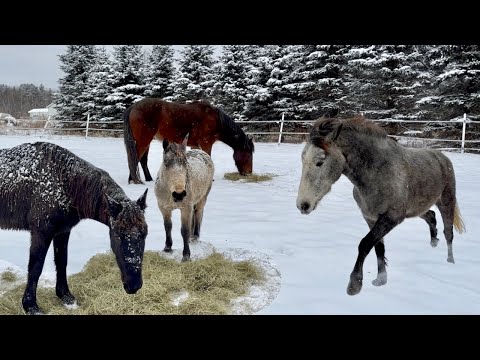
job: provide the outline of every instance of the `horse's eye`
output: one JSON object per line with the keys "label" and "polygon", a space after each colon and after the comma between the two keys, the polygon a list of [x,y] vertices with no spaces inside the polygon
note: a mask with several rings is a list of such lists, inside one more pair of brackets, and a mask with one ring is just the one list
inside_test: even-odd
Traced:
{"label": "horse's eye", "polygon": [[324,163],[322,162],[320,162],[320,161],[316,163],[316,166],[319,167]]}

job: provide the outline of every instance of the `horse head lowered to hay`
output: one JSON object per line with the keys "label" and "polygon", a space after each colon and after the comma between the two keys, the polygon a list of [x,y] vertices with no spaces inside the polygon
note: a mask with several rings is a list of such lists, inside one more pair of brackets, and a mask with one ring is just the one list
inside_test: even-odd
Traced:
{"label": "horse head lowered to hay", "polygon": [[0,228],[5,229],[31,231],[31,241],[27,283],[22,302],[23,308],[27,314],[41,314],[36,298],[37,284],[42,271],[48,249],[53,239],[54,258],[56,269],[56,294],[64,304],[75,304],[75,299],[68,287],[66,274],[68,243],[71,229],[83,219],[94,219],[109,227],[110,244],[118,265],[125,291],[130,294],[136,293],[142,286],[142,263],[146,237],[148,230],[144,215],[147,191],[136,201],[131,201],[120,187],[107,172],[80,158],[65,148],[46,142],[27,143],[8,149],[0,149]]}
{"label": "horse head lowered to hay", "polygon": [[232,148],[234,161],[238,170],[241,175],[250,175],[253,170],[253,158],[254,146],[253,139],[246,135],[239,125],[223,111],[205,102],[199,101],[184,104],[180,103],[165,101],[159,98],[146,98],[135,103],[124,111],[124,139],[127,155],[129,170],[129,181],[138,184],[142,183],[138,169],[139,161],[142,167],[146,181],[153,181],[147,165],[150,143],[154,138],[165,139],[171,142],[181,143],[187,134],[189,134],[187,146],[200,149],[210,155],[213,144],[218,140],[223,142]]}
{"label": "horse head lowered to hay", "polygon": [[203,213],[207,198],[212,186],[214,171],[214,164],[210,156],[202,150],[194,149],[187,152],[187,147],[188,134],[180,145],[163,139],[163,161],[161,165],[155,182],[154,189],[159,208],[163,216],[166,235],[165,252],[172,252],[172,239],[171,235],[172,225],[171,217],[173,209],[181,209],[181,233],[184,245],[182,262],[190,259],[190,252],[189,243],[191,236],[193,241],[198,240],[203,217]]}
{"label": "horse head lowered to hay", "polygon": [[360,242],[358,249],[358,256],[351,275],[347,290],[348,295],[356,295],[361,291],[363,279],[363,264],[366,257],[374,246],[378,263],[378,276],[372,283],[377,286],[386,284],[387,278],[383,237],[406,218],[419,217],[425,220],[429,226],[431,238],[431,244],[434,248],[438,244],[435,212],[430,209],[433,205],[437,206],[442,216],[445,236],[448,248],[447,262],[454,263],[452,247],[453,227],[461,234],[465,229],[456,200],[456,187],[454,169],[450,160],[438,150],[407,148],[390,138],[382,128],[363,118],[350,119],[318,119],[310,132],[310,136],[302,152],[302,172],[296,204],[302,214],[309,214],[316,208],[318,203],[330,190],[332,186],[343,173],[354,185],[353,196],[371,230]]}

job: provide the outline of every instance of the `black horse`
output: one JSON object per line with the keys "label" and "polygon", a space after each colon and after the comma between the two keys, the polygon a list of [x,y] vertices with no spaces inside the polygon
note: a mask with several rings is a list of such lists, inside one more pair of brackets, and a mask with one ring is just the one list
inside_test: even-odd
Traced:
{"label": "black horse", "polygon": [[27,283],[22,302],[26,314],[41,314],[36,298],[37,283],[42,271],[46,255],[51,242],[53,241],[56,270],[56,295],[66,304],[75,304],[75,299],[68,288],[66,271],[68,242],[71,230],[82,219],[93,219],[109,226],[111,246],[121,273],[121,277],[125,291],[130,294],[136,293],[142,286],[142,265],[145,242],[148,230],[144,215],[147,191],[136,201],[131,201],[120,186],[113,180],[107,172],[80,158],[65,148],[50,143],[38,142],[33,144],[27,143],[8,149],[0,149],[0,228],[6,229],[31,231],[31,241]]}

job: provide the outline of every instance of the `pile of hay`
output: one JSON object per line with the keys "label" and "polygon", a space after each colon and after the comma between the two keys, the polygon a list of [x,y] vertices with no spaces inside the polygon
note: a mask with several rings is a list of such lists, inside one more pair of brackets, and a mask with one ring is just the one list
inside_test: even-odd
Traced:
{"label": "pile of hay", "polygon": [[241,175],[240,173],[236,172],[233,172],[229,173],[225,173],[223,177],[227,180],[235,181],[242,180],[245,182],[259,182],[272,180],[274,176],[276,176],[277,175],[267,173],[263,174],[257,174],[253,173],[248,175]]}
{"label": "pile of hay", "polygon": [[[111,315],[160,314],[229,314],[231,310],[231,301],[247,293],[251,285],[264,280],[264,273],[251,261],[234,262],[215,252],[206,258],[187,262],[179,262],[165,257],[159,252],[145,251],[143,267],[143,287],[134,295],[126,294],[123,288],[118,267],[112,253],[94,255],[88,262],[82,272],[69,276],[69,287],[79,306],[74,309],[66,309],[56,296],[54,288],[37,287],[37,301],[40,308],[47,314],[107,314]],[[24,283],[4,293],[0,298],[0,314],[24,314],[21,304],[21,300],[25,287]],[[8,276],[3,273],[1,277]]]}

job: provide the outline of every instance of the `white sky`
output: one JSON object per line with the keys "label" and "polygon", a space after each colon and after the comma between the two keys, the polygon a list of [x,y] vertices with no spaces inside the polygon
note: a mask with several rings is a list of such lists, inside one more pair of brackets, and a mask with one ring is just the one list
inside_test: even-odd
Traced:
{"label": "white sky", "polygon": [[[0,45],[0,84],[12,86],[17,86],[23,83],[31,83],[37,86],[43,84],[46,88],[57,89],[58,86],[57,80],[65,74],[60,70],[60,62],[57,56],[66,52],[66,45]],[[184,45],[173,45],[176,51],[176,56],[178,56],[178,51]],[[216,46],[216,56],[220,51],[220,47]],[[113,45],[107,45],[107,49],[112,49]],[[143,45],[148,49],[152,45]]]}
{"label": "white sky", "polygon": [[[218,141],[213,148],[212,155],[216,168],[213,186],[206,205],[201,234],[202,246],[192,248],[192,257],[211,245],[223,252],[234,247],[238,253],[257,254],[258,258],[268,259],[268,264],[281,275],[279,293],[274,289],[269,293],[275,295],[257,314],[480,314],[480,289],[478,285],[480,266],[480,242],[476,232],[480,225],[480,188],[480,171],[480,156],[471,154],[445,153],[453,162],[457,177],[457,189],[459,205],[467,230],[465,234],[454,233],[453,249],[456,264],[446,263],[447,251],[440,214],[433,208],[437,213],[439,245],[431,249],[428,225],[419,218],[406,220],[385,237],[388,279],[388,284],[382,287],[374,287],[370,282],[376,278],[376,258],[373,249],[367,258],[364,267],[364,284],[361,293],[353,297],[346,295],[347,283],[357,255],[358,242],[367,234],[368,229],[352,196],[352,184],[343,175],[312,214],[301,215],[295,204],[301,171],[300,155],[304,144],[257,143],[254,158],[254,172],[259,173],[273,173],[277,175],[272,181],[258,184],[231,182],[223,179],[224,172],[236,171],[230,147]],[[93,138],[43,137],[42,141],[50,141],[65,147],[94,164],[107,170],[132,199],[136,199],[148,188],[146,216],[150,231],[145,244],[147,250],[162,250],[165,238],[162,218],[153,193],[153,183],[142,185],[127,184],[127,164],[123,140],[119,138]],[[68,275],[80,271],[91,256],[109,249],[108,227],[92,220],[84,220],[72,230],[69,248]],[[29,233],[0,230],[0,272],[8,266],[26,271],[28,261]],[[152,175],[156,174],[161,161],[162,148],[160,142],[154,141],[151,146],[149,164]],[[40,139],[36,137],[0,136],[0,149]],[[173,248],[179,254],[183,247],[180,232],[179,211],[173,217]],[[42,279],[53,279],[55,272],[52,253],[48,253]]]}

